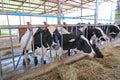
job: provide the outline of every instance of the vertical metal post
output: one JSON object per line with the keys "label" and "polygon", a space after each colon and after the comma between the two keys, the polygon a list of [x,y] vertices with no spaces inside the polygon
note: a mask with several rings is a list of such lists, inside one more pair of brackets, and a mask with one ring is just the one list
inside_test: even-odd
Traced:
{"label": "vertical metal post", "polygon": [[42,35],[42,33],[40,33],[41,37],[41,43],[42,55],[41,61],[41,65],[43,65],[44,58],[43,47]]}
{"label": "vertical metal post", "polygon": [[58,15],[57,22],[59,26],[61,23],[61,17],[60,19],[61,13],[61,4],[60,6],[61,2],[60,0],[57,0],[58,4]]}
{"label": "vertical metal post", "polygon": [[[22,54],[21,54],[16,64],[15,69],[16,69],[19,63],[22,56]],[[21,25],[21,17],[19,15],[20,27]],[[20,34],[19,32],[19,36],[20,38]],[[19,29],[19,28],[18,27],[18,29]]]}
{"label": "vertical metal post", "polygon": [[2,1],[2,10],[4,13],[4,0],[0,0]]}
{"label": "vertical metal post", "polygon": [[[4,13],[4,0],[0,0],[2,1],[2,10]],[[1,34],[1,28],[0,30],[0,36]]]}
{"label": "vertical metal post", "polygon": [[98,22],[98,16],[99,4],[99,0],[96,0],[95,7],[96,5],[95,9],[96,7],[95,12],[94,23],[95,25],[95,27]]}
{"label": "vertical metal post", "polygon": [[[32,12],[31,7],[31,0],[29,0],[29,5],[30,11],[31,12]],[[30,23],[32,23],[31,13],[30,13]]]}
{"label": "vertical metal post", "polygon": [[83,0],[81,0],[81,17],[80,17],[82,22],[83,22],[82,19],[82,15],[83,11],[82,13],[83,9],[82,7],[83,3]]}
{"label": "vertical metal post", "polygon": [[[12,54],[13,66],[15,71],[15,67],[14,54],[13,47],[12,34],[11,29],[9,29],[10,41],[11,50]],[[7,18],[8,25],[9,27],[9,21],[8,14],[6,14]]]}
{"label": "vertical metal post", "polygon": [[19,16],[20,25],[21,27],[21,16]]}
{"label": "vertical metal post", "polygon": [[112,2],[111,5],[110,16],[110,17],[109,19],[111,24],[112,20]]}
{"label": "vertical metal post", "polygon": [[2,75],[2,69],[1,58],[1,54],[0,57],[0,80],[3,80]]}
{"label": "vertical metal post", "polygon": [[[0,80],[3,80],[2,75],[2,69],[1,58],[1,54],[0,57]],[[4,13],[4,7],[3,0],[1,0],[2,2],[2,7]],[[0,30],[0,36],[1,34],[1,28]]]}

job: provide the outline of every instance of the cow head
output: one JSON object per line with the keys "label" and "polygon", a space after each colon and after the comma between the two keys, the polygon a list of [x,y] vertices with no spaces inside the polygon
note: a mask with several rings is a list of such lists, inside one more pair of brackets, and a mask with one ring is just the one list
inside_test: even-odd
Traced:
{"label": "cow head", "polygon": [[61,38],[60,33],[58,31],[57,27],[53,26],[49,26],[48,29],[51,34],[53,38],[53,44],[52,42],[51,48],[55,50],[58,50],[60,46]]}
{"label": "cow head", "polygon": [[104,33],[102,29],[98,27],[96,27],[95,26],[94,33],[98,39],[102,41],[106,41],[108,39],[106,35]]}
{"label": "cow head", "polygon": [[77,45],[78,50],[81,50],[84,54],[87,53],[85,54],[91,57],[103,58],[103,56],[101,52],[97,50],[99,50],[99,48],[95,48],[97,47],[91,45],[88,39],[87,39],[82,35],[81,34],[78,42],[79,45]]}
{"label": "cow head", "polygon": [[119,26],[115,25],[110,25],[108,28],[109,37],[110,35],[113,39],[114,38],[120,33],[120,29]]}
{"label": "cow head", "polygon": [[88,53],[85,55],[89,55],[90,57],[94,57],[95,53],[93,49],[92,48],[92,47],[87,39],[82,35],[81,34],[78,40],[78,42],[77,49],[83,52],[84,53]]}

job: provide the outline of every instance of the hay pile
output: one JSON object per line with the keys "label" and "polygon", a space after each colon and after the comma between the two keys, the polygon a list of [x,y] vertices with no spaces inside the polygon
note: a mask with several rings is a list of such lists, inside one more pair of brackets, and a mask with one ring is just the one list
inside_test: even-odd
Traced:
{"label": "hay pile", "polygon": [[78,70],[77,72],[78,80],[103,80],[104,79],[103,75],[104,77],[105,70],[103,66],[99,64],[89,60],[83,60],[80,62],[78,62],[72,65]]}
{"label": "hay pile", "polygon": [[63,66],[56,68],[50,72],[45,75],[41,76],[34,77],[30,79],[25,79],[28,80],[77,80],[77,76],[76,69],[72,66],[65,65],[67,66]]}
{"label": "hay pile", "polygon": [[103,54],[105,55],[104,59],[92,58],[86,58],[82,60],[69,65],[65,65],[61,67],[59,67],[44,75],[39,76],[31,78],[32,79],[26,79],[29,80],[120,80],[120,47],[116,47],[114,48],[106,48],[102,50]]}

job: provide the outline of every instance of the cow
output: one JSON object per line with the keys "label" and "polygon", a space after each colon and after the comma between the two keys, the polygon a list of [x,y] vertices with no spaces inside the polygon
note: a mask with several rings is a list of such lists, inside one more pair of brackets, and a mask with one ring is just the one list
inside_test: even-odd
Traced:
{"label": "cow", "polygon": [[[111,38],[113,38],[113,39],[117,37],[120,32],[120,30],[119,25],[104,25],[102,29],[103,29],[103,30],[106,34],[108,36]],[[98,26],[101,27],[103,26]]]}
{"label": "cow", "polygon": [[112,38],[116,38],[120,32],[120,30],[119,26],[115,25],[110,25],[108,28],[108,35],[112,37]]}
{"label": "cow", "polygon": [[18,34],[19,42],[20,42],[22,37],[25,33],[27,30],[27,28],[19,28],[18,30]]}
{"label": "cow", "polygon": [[93,28],[86,28],[84,32],[85,37],[89,40],[93,42],[94,40],[95,42],[95,43],[103,41],[107,41],[108,39],[108,38],[101,28],[97,27]]}
{"label": "cow", "polygon": [[[28,53],[28,50],[32,49],[32,51],[35,51],[35,55],[34,59],[35,63],[34,61],[35,65],[39,62],[36,60],[38,58],[36,57],[39,52],[41,56],[46,57],[45,53],[48,51],[46,50],[50,48],[53,41],[52,35],[48,29],[44,30],[40,28],[33,28],[32,33],[28,28],[27,30],[21,39],[21,47],[23,50],[23,54],[27,54],[26,55],[28,62],[30,62],[30,60],[27,53]],[[25,60],[23,60],[23,65],[25,65]]]}
{"label": "cow", "polygon": [[[25,34],[23,36],[21,40],[21,48],[24,48],[24,47],[27,41],[27,46],[25,48],[23,51],[23,53],[27,55],[27,53],[26,50],[31,49],[35,50],[35,53],[34,62],[36,66],[38,64],[38,60],[37,57],[36,52],[43,53],[42,55],[43,57],[47,56],[45,55],[48,49],[51,49],[51,53],[52,52],[58,51],[60,55],[62,52],[63,51],[67,51],[65,50],[73,49],[77,51],[78,52],[82,53],[91,57],[98,56],[96,57],[103,58],[103,55],[100,53],[95,53],[95,52],[92,45],[90,43],[84,36],[85,35],[76,35],[69,32],[63,28],[61,27],[60,27],[51,26],[47,27],[47,29],[36,28],[34,29],[33,27],[33,30],[32,35],[30,30],[27,30]],[[27,56],[27,60],[30,61],[29,57]],[[44,62],[45,63],[46,63],[45,59]],[[24,61],[23,61],[23,63],[26,63]],[[32,37],[33,34],[33,39]],[[25,51],[26,53],[24,53]],[[26,64],[24,64],[22,64],[24,65]],[[32,43],[33,42],[35,43]],[[99,54],[101,55],[98,55]]]}
{"label": "cow", "polygon": [[[80,33],[76,35],[77,34],[71,33],[65,30],[63,27],[57,27],[57,29],[59,33],[58,34],[60,35],[58,37],[59,42],[61,42],[62,39],[61,38],[63,38],[63,40],[62,43],[60,43],[60,46],[61,46],[61,44],[64,44],[62,45],[62,49],[65,51],[65,50],[73,49],[76,50],[76,52],[79,52],[84,54],[85,53],[85,54],[90,56],[93,55],[94,52],[94,55],[99,58],[103,58],[103,56],[102,53],[100,51],[97,47],[91,44],[87,38],[84,37],[84,35],[82,33]],[[98,51],[96,51],[97,49]],[[86,53],[87,53],[87,54]]]}
{"label": "cow", "polygon": [[[68,31],[73,33],[77,35],[78,34],[83,34],[90,42],[91,40],[91,44],[93,40],[94,41],[95,39],[96,43],[98,41],[104,41],[108,40],[108,38],[105,34],[102,29],[98,27],[95,27],[91,26],[93,27],[90,26],[86,27],[88,26],[84,26],[78,25],[80,26],[74,26],[72,27],[68,26]],[[66,27],[65,28],[66,30]]]}

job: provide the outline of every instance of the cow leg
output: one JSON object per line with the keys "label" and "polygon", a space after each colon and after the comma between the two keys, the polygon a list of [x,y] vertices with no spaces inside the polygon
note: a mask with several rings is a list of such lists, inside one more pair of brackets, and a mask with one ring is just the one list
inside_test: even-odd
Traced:
{"label": "cow leg", "polygon": [[70,56],[70,48],[68,51],[68,56]]}
{"label": "cow leg", "polygon": [[37,54],[38,56],[37,52],[38,54],[38,49],[36,49],[34,55],[34,64],[35,66],[38,65],[38,61]]}
{"label": "cow leg", "polygon": [[[38,65],[38,60],[36,55],[34,58],[34,62],[35,66]],[[41,64],[46,64],[46,60],[43,58],[41,58]]]}
{"label": "cow leg", "polygon": [[34,58],[34,62],[35,66],[38,64],[38,60],[36,55]]}
{"label": "cow leg", "polygon": [[45,61],[46,57],[47,48],[42,47],[42,48],[37,47],[37,49],[35,49],[35,53],[34,62],[35,66],[38,65],[38,60],[37,55],[40,55],[41,57],[41,65],[44,64],[46,64],[46,59]]}
{"label": "cow leg", "polygon": [[41,60],[41,65],[46,64],[47,63],[44,57],[42,57]]}
{"label": "cow leg", "polygon": [[55,61],[55,57],[57,57],[57,55],[56,50],[54,50],[50,49],[49,54],[50,52],[50,60],[51,62]]}
{"label": "cow leg", "polygon": [[43,64],[46,64],[47,63],[46,60],[43,60]]}
{"label": "cow leg", "polygon": [[28,56],[28,50],[23,50],[24,59],[23,60],[23,67],[24,65],[27,69],[29,64],[30,64],[30,60]]}
{"label": "cow leg", "polygon": [[41,56],[42,56],[41,60],[41,64],[46,64],[47,62],[46,63],[47,53],[47,48],[44,47],[44,45],[41,49]]}

